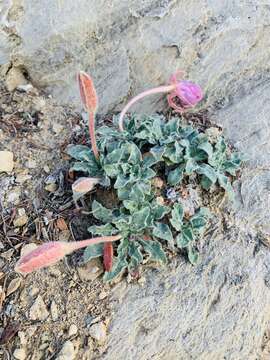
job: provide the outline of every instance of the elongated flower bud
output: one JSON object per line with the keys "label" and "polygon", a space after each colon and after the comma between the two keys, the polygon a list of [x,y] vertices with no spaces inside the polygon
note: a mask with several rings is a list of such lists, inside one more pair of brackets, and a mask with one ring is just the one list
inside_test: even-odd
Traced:
{"label": "elongated flower bud", "polygon": [[88,239],[80,241],[68,242],[49,242],[39,246],[32,251],[28,253],[20,259],[17,263],[15,267],[15,271],[23,274],[27,274],[39,269],[55,264],[65,256],[73,252],[74,251],[87,246],[99,243],[103,243],[115,241],[120,239],[122,235],[118,235],[114,236],[111,236]]}
{"label": "elongated flower bud", "polygon": [[81,99],[84,107],[87,112],[91,112],[95,113],[97,111],[98,103],[98,99],[92,78],[86,73],[82,71],[80,71],[78,75],[78,79],[80,94]]}
{"label": "elongated flower bud", "polygon": [[97,110],[98,104],[98,99],[95,88],[93,82],[91,78],[86,72],[80,71],[78,75],[78,79],[80,94],[83,105],[85,109],[89,115],[89,131],[92,148],[94,155],[97,160],[99,159],[99,154],[96,142],[95,131],[95,114]]}

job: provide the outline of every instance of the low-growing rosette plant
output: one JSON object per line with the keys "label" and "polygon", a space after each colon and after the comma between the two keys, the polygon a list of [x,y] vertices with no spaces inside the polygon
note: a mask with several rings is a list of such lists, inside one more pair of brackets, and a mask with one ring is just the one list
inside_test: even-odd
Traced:
{"label": "low-growing rosette plant", "polygon": [[[168,252],[179,252],[187,257],[192,264],[197,264],[199,256],[197,244],[208,225],[211,214],[207,207],[198,207],[191,212],[186,209],[179,194],[185,192],[191,182],[201,189],[202,193],[210,191],[215,187],[227,193],[233,199],[233,189],[231,183],[241,165],[241,158],[237,152],[231,152],[221,134],[214,139],[193,126],[184,124],[179,116],[172,117],[168,120],[162,115],[155,114],[151,116],[133,114],[124,122],[126,112],[132,104],[145,96],[161,92],[167,93],[169,105],[175,110],[180,113],[192,107],[202,99],[202,92],[199,86],[187,80],[179,80],[177,75],[172,76],[170,84],[146,91],[130,101],[119,116],[114,116],[114,126],[102,126],[95,130],[95,116],[98,101],[92,80],[86,73],[81,72],[78,77],[82,102],[89,115],[89,130],[92,147],[84,145],[72,145],[67,148],[67,152],[73,160],[71,168],[75,173],[84,175],[76,180],[72,186],[74,199],[76,203],[82,196],[98,187],[114,195],[114,202],[107,206],[96,196],[91,205],[92,224],[88,229],[89,233],[97,237],[92,240],[81,241],[77,248],[74,242],[66,253],[87,245],[83,255],[84,261],[103,256],[105,270],[104,281],[111,281],[127,270],[132,274],[137,274],[140,265],[149,262],[166,264]],[[37,254],[43,259],[35,262],[33,269],[50,265],[66,254],[65,250],[52,262],[53,252],[50,247],[50,255],[40,248],[35,254],[29,254],[27,259],[20,259],[16,269],[24,273],[23,266],[29,271],[32,267],[24,265]]]}

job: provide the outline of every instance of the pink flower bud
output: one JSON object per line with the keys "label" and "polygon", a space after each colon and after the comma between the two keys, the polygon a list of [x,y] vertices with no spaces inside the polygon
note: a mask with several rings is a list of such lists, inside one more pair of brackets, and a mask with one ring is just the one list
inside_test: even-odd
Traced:
{"label": "pink flower bud", "polygon": [[78,75],[78,80],[81,99],[84,107],[87,112],[91,112],[95,113],[97,109],[98,103],[98,99],[94,85],[91,77],[86,73],[82,71],[80,71]]}
{"label": "pink flower bud", "polygon": [[76,250],[93,244],[110,242],[118,240],[121,238],[121,235],[117,235],[115,236],[110,236],[88,239],[80,241],[66,242],[49,242],[37,247],[37,248],[32,251],[21,257],[17,263],[15,267],[15,271],[24,274],[31,273],[32,271],[52,265],[56,263],[64,257],[64,256],[69,254]]}
{"label": "pink flower bud", "polygon": [[72,185],[72,189],[75,202],[77,200],[85,194],[90,191],[94,189],[95,185],[97,185],[100,181],[102,179],[98,178],[91,178],[83,177],[76,180]]}

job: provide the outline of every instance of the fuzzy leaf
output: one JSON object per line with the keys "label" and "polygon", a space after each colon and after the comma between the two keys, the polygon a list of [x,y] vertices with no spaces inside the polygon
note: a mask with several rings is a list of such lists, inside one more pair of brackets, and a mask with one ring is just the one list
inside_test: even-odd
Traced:
{"label": "fuzzy leaf", "polygon": [[124,207],[130,211],[132,213],[138,210],[138,204],[139,206],[138,202],[130,200],[124,200],[123,203]]}
{"label": "fuzzy leaf", "polygon": [[188,245],[193,239],[194,235],[191,227],[186,226],[182,228],[182,230],[181,234],[178,235],[176,239],[177,246],[180,248],[184,248],[188,246]]}
{"label": "fuzzy leaf", "polygon": [[143,165],[145,168],[149,168],[158,162],[158,161],[154,155],[149,152],[149,153],[144,154],[143,159]]}
{"label": "fuzzy leaf", "polygon": [[213,183],[212,182],[209,178],[203,175],[201,179],[201,182],[200,182],[203,189],[208,190],[210,189]]}
{"label": "fuzzy leaf", "polygon": [[226,191],[228,195],[231,200],[234,200],[234,194],[232,186],[230,182],[229,178],[222,174],[218,174],[218,181],[221,187]]}
{"label": "fuzzy leaf", "polygon": [[105,236],[113,235],[118,233],[120,232],[116,229],[110,224],[104,224],[106,225],[102,225],[96,226],[98,225],[93,225],[89,227],[88,226],[88,231],[93,234]]}
{"label": "fuzzy leaf", "polygon": [[123,272],[128,266],[127,260],[123,258],[118,256],[115,261],[111,271],[109,272],[105,272],[104,276],[103,277],[104,282],[109,282],[113,280],[122,274]]}
{"label": "fuzzy leaf", "polygon": [[159,220],[163,218],[164,216],[170,212],[170,208],[168,206],[160,205],[161,204],[158,204],[154,205],[151,211],[155,220]]}
{"label": "fuzzy leaf", "polygon": [[130,155],[128,159],[128,162],[133,164],[137,164],[141,162],[139,161],[142,161],[142,157],[141,153],[139,149],[134,143],[130,143],[129,145],[128,143]]}
{"label": "fuzzy leaf", "polygon": [[171,225],[178,231],[181,231],[182,226],[182,222],[184,214],[183,208],[181,204],[176,204],[178,203],[174,204],[173,209],[171,213],[172,214],[172,218],[170,220]]}
{"label": "fuzzy leaf", "polygon": [[104,245],[103,243],[98,243],[100,244],[94,244],[89,246],[84,250],[83,259],[83,260],[85,263],[94,258],[95,258],[99,257],[103,255],[103,251]]}
{"label": "fuzzy leaf", "polygon": [[199,255],[197,251],[191,246],[189,246],[188,249],[188,258],[191,264],[196,265],[198,263]]}
{"label": "fuzzy leaf", "polygon": [[143,256],[141,252],[141,245],[137,242],[130,242],[128,250],[128,253],[132,261],[132,268],[137,267],[143,260]]}
{"label": "fuzzy leaf", "polygon": [[191,175],[192,173],[198,169],[199,165],[192,159],[188,159],[187,161],[185,170],[187,175]]}
{"label": "fuzzy leaf", "polygon": [[156,261],[160,262],[165,263],[167,262],[166,255],[162,248],[161,244],[159,242],[150,240],[140,240],[140,242],[143,246],[144,250],[150,255],[150,260]]}
{"label": "fuzzy leaf", "polygon": [[180,165],[175,169],[169,172],[169,174],[167,180],[169,184],[169,185],[174,186],[180,183],[183,177],[183,166]]}
{"label": "fuzzy leaf", "polygon": [[211,158],[213,154],[213,148],[211,144],[207,141],[205,142],[204,142],[198,145],[198,149],[202,150],[207,154],[209,158]]}
{"label": "fuzzy leaf", "polygon": [[206,164],[201,164],[199,168],[195,171],[199,174],[203,175],[209,179],[212,185],[213,184],[216,182],[217,178],[217,176],[215,171],[210,165]]}
{"label": "fuzzy leaf", "polygon": [[161,239],[167,240],[169,242],[173,242],[173,236],[171,231],[168,225],[166,224],[160,223],[156,223],[154,226],[153,231],[153,235]]}
{"label": "fuzzy leaf", "polygon": [[132,215],[132,224],[134,228],[138,231],[140,231],[150,225],[150,218],[149,220],[150,214],[150,208],[148,207],[146,207],[136,212]]}
{"label": "fuzzy leaf", "polygon": [[82,162],[75,162],[71,168],[71,170],[84,172],[91,176],[92,177],[94,177],[102,175],[102,171],[98,166],[96,163],[86,162],[80,161]]}
{"label": "fuzzy leaf", "polygon": [[106,283],[107,282],[111,281],[123,273],[123,272],[128,266],[127,260],[126,260],[129,243],[128,239],[124,238],[125,239],[120,240],[120,244],[118,246],[117,251],[118,255],[114,262],[113,267],[111,271],[104,274],[103,279]]}
{"label": "fuzzy leaf", "polygon": [[119,168],[117,164],[106,164],[104,165],[103,166],[103,170],[105,171],[106,175],[112,178],[118,177],[117,176],[119,172]]}
{"label": "fuzzy leaf", "polygon": [[150,151],[152,155],[153,155],[157,162],[161,161],[162,159],[162,157],[164,153],[165,148],[161,146],[154,146],[156,147],[152,147]]}
{"label": "fuzzy leaf", "polygon": [[66,151],[68,155],[75,159],[80,161],[93,162],[97,165],[94,155],[92,151],[89,147],[82,145],[69,145]]}
{"label": "fuzzy leaf", "polygon": [[117,177],[116,181],[114,185],[115,190],[116,189],[123,188],[131,181],[129,176],[126,176],[122,174],[119,174]]}
{"label": "fuzzy leaf", "polygon": [[95,218],[105,223],[110,222],[112,221],[113,217],[112,210],[106,208],[98,202],[95,199],[92,204],[92,213]]}

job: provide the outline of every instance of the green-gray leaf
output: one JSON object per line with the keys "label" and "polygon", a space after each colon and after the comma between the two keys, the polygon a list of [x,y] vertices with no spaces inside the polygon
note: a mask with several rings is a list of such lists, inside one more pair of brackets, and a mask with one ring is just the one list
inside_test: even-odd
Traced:
{"label": "green-gray leaf", "polygon": [[156,223],[154,226],[153,231],[153,235],[157,237],[168,241],[169,242],[173,242],[173,236],[171,231],[168,225],[166,224],[160,223]]}
{"label": "green-gray leaf", "polygon": [[169,185],[174,186],[180,183],[183,177],[183,166],[180,165],[175,169],[169,172],[169,174],[167,180]]}
{"label": "green-gray leaf", "polygon": [[109,272],[105,272],[104,276],[103,277],[104,282],[109,282],[113,280],[122,274],[123,272],[128,266],[127,260],[123,258],[120,256],[121,257],[117,257],[111,271]]}
{"label": "green-gray leaf", "polygon": [[209,165],[207,164],[201,164],[197,170],[195,171],[199,174],[203,175],[209,179],[212,184],[216,183],[217,177],[215,170]]}
{"label": "green-gray leaf", "polygon": [[181,231],[182,226],[182,222],[184,214],[183,208],[181,204],[174,203],[173,209],[171,213],[172,214],[172,218],[170,220],[171,225],[178,231]]}
{"label": "green-gray leaf", "polygon": [[143,246],[145,251],[150,255],[150,259],[154,261],[158,261],[164,263],[166,263],[167,262],[166,255],[162,248],[160,243],[156,241],[149,240],[145,241],[146,240],[140,240],[140,242]]}
{"label": "green-gray leaf", "polygon": [[137,230],[135,231],[140,231],[145,228],[149,226],[150,220],[149,221],[150,212],[150,208],[148,207],[146,207],[132,214],[132,226]]}
{"label": "green-gray leaf", "polygon": [[177,246],[180,248],[184,248],[188,246],[188,245],[193,239],[193,232],[191,227],[186,226],[182,228],[182,230],[181,234],[178,235],[176,239]]}
{"label": "green-gray leaf", "polygon": [[95,199],[92,204],[92,213],[95,218],[105,223],[110,222],[112,221],[113,217],[112,210],[106,208],[98,202]]}
{"label": "green-gray leaf", "polygon": [[199,255],[197,251],[191,246],[189,246],[188,249],[188,258],[191,264],[196,265],[198,263]]}
{"label": "green-gray leaf", "polygon": [[98,243],[100,244],[94,244],[89,246],[84,250],[83,259],[83,260],[85,263],[90,260],[94,258],[95,258],[99,257],[103,255],[104,244],[102,243]]}

